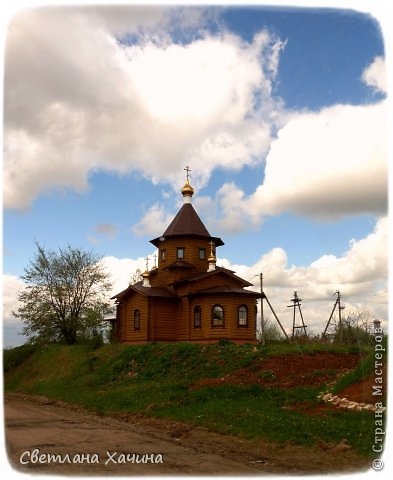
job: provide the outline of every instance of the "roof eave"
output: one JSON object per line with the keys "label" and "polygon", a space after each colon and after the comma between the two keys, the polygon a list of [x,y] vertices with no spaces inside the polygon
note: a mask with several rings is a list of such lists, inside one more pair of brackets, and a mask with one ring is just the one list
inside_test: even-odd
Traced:
{"label": "roof eave", "polygon": [[203,295],[204,296],[229,295],[227,296],[245,296],[257,298],[261,298],[261,293],[253,291],[246,291],[248,290],[240,291],[236,291],[228,289],[229,290],[215,290],[210,291],[208,290],[201,290],[193,292],[191,292],[186,296],[190,297]]}
{"label": "roof eave", "polygon": [[212,241],[215,245],[217,247],[223,246],[225,244],[222,240],[221,238],[212,236],[207,236],[196,234],[175,234],[171,235],[163,235],[154,239],[150,240],[150,244],[151,243],[157,248],[159,248],[162,242],[163,242],[167,239],[172,238],[183,238],[188,237],[204,239],[208,239]]}
{"label": "roof eave", "polygon": [[234,271],[227,269],[223,267],[217,267],[213,270],[197,274],[194,276],[188,278],[182,279],[177,282],[178,284],[197,281],[204,278],[215,275],[219,273],[223,273],[235,279],[241,283],[245,287],[255,286],[246,280],[234,274]]}

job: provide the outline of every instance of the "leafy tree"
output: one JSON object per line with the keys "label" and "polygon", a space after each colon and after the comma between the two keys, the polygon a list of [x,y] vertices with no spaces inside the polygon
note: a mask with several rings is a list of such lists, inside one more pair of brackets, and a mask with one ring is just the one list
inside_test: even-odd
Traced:
{"label": "leafy tree", "polygon": [[108,275],[99,259],[91,252],[69,246],[56,252],[47,250],[36,242],[37,251],[34,258],[26,268],[22,278],[27,285],[25,289],[19,293],[20,307],[12,314],[26,323],[22,333],[29,337],[31,342],[45,342],[64,341],[68,344],[74,344],[79,336],[88,337],[94,335],[104,327],[104,316],[111,311],[106,294],[111,287]]}

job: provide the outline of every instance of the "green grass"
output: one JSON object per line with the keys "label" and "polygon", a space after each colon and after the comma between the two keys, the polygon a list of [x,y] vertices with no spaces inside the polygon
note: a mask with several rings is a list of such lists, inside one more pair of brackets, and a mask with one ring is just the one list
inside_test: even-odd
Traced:
{"label": "green grass", "polygon": [[370,415],[335,411],[323,416],[313,416],[284,408],[293,403],[295,398],[300,401],[307,401],[316,405],[316,390],[312,389],[290,390],[285,391],[274,389],[263,388],[259,386],[239,387],[225,385],[212,389],[202,389],[189,395],[175,408],[168,406],[162,407],[155,410],[154,415],[189,421],[216,431],[246,436],[250,438],[262,438],[275,442],[291,442],[302,445],[310,446],[319,440],[337,443],[344,439],[348,440],[357,451],[364,455],[370,454],[370,446],[373,442]]}
{"label": "green grass", "polygon": [[[82,405],[88,409],[106,414],[135,413],[189,422],[217,431],[277,442],[291,442],[309,446],[320,440],[337,443],[345,438],[361,455],[370,455],[373,438],[373,416],[367,413],[334,411],[325,415],[311,415],[290,408],[295,404],[304,403],[311,407],[318,405],[317,396],[321,388],[313,387],[300,387],[288,389],[270,388],[257,385],[245,386],[224,385],[194,389],[189,387],[198,380],[209,377],[222,377],[240,368],[262,365],[262,376],[264,359],[270,356],[285,354],[349,351],[348,347],[334,347],[319,344],[262,346],[225,344],[206,345],[182,343],[176,344],[159,344],[134,345],[106,345],[95,350],[85,345],[64,346],[56,345],[20,350],[15,353],[7,352],[5,390],[44,395],[65,401]],[[266,370],[265,375],[272,373]]]}
{"label": "green grass", "polygon": [[15,368],[22,363],[36,351],[37,347],[34,345],[26,344],[21,346],[10,349],[3,350],[3,364],[5,373],[11,371]]}
{"label": "green grass", "polygon": [[[349,372],[345,375],[339,378],[331,390],[333,393],[337,393],[352,384],[361,380],[366,377],[374,371],[375,367],[375,352],[374,348],[369,348],[366,356],[360,361],[355,369]],[[387,361],[387,341],[386,336],[381,344],[385,349],[384,357],[383,361]]]}

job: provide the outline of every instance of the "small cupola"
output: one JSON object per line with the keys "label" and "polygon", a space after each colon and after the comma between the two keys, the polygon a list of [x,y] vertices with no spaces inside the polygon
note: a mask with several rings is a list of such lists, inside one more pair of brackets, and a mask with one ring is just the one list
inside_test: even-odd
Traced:
{"label": "small cupola", "polygon": [[208,258],[208,272],[213,271],[216,269],[216,257],[213,251],[213,247],[214,243],[212,240],[210,243],[210,254]]}
{"label": "small cupola", "polygon": [[143,282],[142,286],[145,287],[150,287],[149,272],[146,271],[142,274]]}
{"label": "small cupola", "polygon": [[146,257],[146,269],[142,275],[143,282],[142,285],[144,287],[151,287],[149,278],[150,276],[148,268],[148,257]]}
{"label": "small cupola", "polygon": [[156,273],[158,271],[157,262],[157,254],[155,253],[153,257],[154,259],[154,266],[152,268],[151,273]]}

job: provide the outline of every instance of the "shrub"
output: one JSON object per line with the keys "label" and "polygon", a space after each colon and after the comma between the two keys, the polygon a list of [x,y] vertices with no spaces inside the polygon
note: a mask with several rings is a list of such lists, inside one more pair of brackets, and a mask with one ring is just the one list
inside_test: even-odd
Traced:
{"label": "shrub", "polygon": [[3,350],[3,354],[4,372],[8,372],[20,365],[20,364],[37,350],[37,345],[31,344],[25,344],[11,349],[7,349]]}

